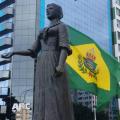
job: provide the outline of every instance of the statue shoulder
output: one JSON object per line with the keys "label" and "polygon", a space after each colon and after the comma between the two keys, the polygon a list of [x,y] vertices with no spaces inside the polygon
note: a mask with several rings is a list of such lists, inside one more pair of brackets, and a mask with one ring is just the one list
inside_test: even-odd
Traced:
{"label": "statue shoulder", "polygon": [[63,22],[60,22],[59,27],[66,28],[69,26]]}
{"label": "statue shoulder", "polygon": [[62,22],[61,21],[58,28],[61,30],[63,30],[67,31],[68,27],[68,25]]}
{"label": "statue shoulder", "polygon": [[38,39],[41,39],[42,38],[42,34],[43,34],[42,30],[39,30],[38,35]]}
{"label": "statue shoulder", "polygon": [[39,34],[42,34],[49,28],[47,27],[44,28],[39,31]]}
{"label": "statue shoulder", "polygon": [[59,25],[65,27],[69,26],[63,22],[60,22]]}
{"label": "statue shoulder", "polygon": [[60,23],[64,25],[67,26],[67,24],[63,22]]}
{"label": "statue shoulder", "polygon": [[43,34],[45,30],[45,28],[44,28],[40,30],[39,31],[38,35],[39,39],[42,38]]}
{"label": "statue shoulder", "polygon": [[48,29],[48,27],[46,27],[42,29],[39,31],[38,37],[39,39],[43,39],[43,37],[47,31]]}
{"label": "statue shoulder", "polygon": [[39,30],[39,35],[42,34],[43,34],[44,29],[40,29],[42,30]]}

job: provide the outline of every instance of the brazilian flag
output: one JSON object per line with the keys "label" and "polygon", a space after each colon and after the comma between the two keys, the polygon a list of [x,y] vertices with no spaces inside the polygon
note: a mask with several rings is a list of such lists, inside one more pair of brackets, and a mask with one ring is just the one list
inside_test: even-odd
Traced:
{"label": "brazilian flag", "polygon": [[68,30],[70,43],[71,44],[71,48],[73,52],[67,59],[67,65],[68,63],[67,69],[69,77],[70,87],[77,90],[83,90],[91,92],[97,96],[97,106],[98,110],[103,110],[103,109],[112,99],[114,97],[118,96],[120,88],[119,86],[120,78],[120,65],[114,57],[113,57],[107,53],[96,44],[94,40],[93,40],[87,36],[76,30],[71,27],[70,26]]}

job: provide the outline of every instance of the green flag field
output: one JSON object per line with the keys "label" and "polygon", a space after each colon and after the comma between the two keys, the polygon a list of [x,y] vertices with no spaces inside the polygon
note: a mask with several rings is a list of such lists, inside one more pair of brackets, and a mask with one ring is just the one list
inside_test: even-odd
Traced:
{"label": "green flag field", "polygon": [[78,31],[71,27],[69,27],[68,30],[69,35],[69,39],[72,51],[72,55],[70,55],[67,59],[67,69],[69,77],[69,80],[70,86],[72,89],[89,91],[97,96],[97,106],[98,110],[103,110],[106,105],[113,99],[111,98],[118,96],[119,92],[120,92],[120,88],[118,83],[120,82],[120,63],[118,63],[116,59],[106,52],[96,44],[96,42],[87,36]]}

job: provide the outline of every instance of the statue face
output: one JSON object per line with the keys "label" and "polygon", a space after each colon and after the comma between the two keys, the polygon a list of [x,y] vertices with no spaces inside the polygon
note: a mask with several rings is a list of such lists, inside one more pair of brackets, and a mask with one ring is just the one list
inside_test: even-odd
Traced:
{"label": "statue face", "polygon": [[51,20],[57,18],[57,15],[56,10],[54,6],[50,5],[51,6],[48,6],[46,11],[47,17],[50,21]]}

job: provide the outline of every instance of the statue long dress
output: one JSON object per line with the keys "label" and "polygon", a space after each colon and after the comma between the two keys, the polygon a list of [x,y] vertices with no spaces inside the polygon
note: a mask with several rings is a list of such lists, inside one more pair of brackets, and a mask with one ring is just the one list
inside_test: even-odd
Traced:
{"label": "statue long dress", "polygon": [[60,76],[55,76],[55,69],[58,64],[61,48],[64,48],[68,50],[69,51],[68,37],[67,32],[66,26],[61,22],[58,22],[50,27],[45,29],[42,31],[40,33],[38,38],[31,49],[28,49],[32,52],[32,56],[33,58],[36,54],[37,56],[36,70],[35,77],[35,82],[34,101],[34,105],[33,120],[73,120],[73,115],[72,110],[71,99],[68,90],[68,83],[66,74],[65,70],[64,73]]}

